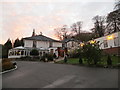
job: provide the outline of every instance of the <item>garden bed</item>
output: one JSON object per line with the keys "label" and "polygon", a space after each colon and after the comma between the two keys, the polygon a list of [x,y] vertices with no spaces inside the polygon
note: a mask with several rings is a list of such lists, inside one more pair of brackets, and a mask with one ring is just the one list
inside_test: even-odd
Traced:
{"label": "garden bed", "polygon": [[11,59],[5,58],[7,59],[2,59],[2,72],[5,71],[10,70],[16,68],[14,64],[12,63],[12,59]]}
{"label": "garden bed", "polygon": [[113,68],[120,68],[120,56],[111,56],[112,61],[112,65],[110,66],[107,65],[107,56],[103,56],[101,60],[96,64],[98,65],[90,64],[90,66],[84,58],[83,59],[82,58],[83,62],[82,64],[79,64],[79,58],[68,58],[68,59],[67,63],[64,63],[64,60],[62,60],[55,63],[62,64],[68,64],[75,65],[86,66],[95,67],[99,67],[110,68],[108,67]]}

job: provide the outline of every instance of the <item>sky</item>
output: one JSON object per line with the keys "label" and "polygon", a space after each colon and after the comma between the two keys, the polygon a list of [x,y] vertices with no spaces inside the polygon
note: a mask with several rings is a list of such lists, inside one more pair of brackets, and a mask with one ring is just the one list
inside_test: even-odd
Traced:
{"label": "sky", "polygon": [[101,1],[95,0],[3,0],[5,1],[0,1],[0,35],[0,43],[3,44],[8,40],[9,37],[13,42],[16,38],[22,39],[20,38],[28,37],[32,35],[33,29],[35,29],[36,34],[40,34],[40,32],[42,32],[44,36],[45,35],[54,39],[58,39],[57,38],[53,29],[61,27],[64,25],[68,25],[69,26],[78,21],[83,21],[82,30],[88,31],[93,27],[93,23],[92,18],[97,15],[105,16],[109,13],[114,10],[115,0],[99,0]]}

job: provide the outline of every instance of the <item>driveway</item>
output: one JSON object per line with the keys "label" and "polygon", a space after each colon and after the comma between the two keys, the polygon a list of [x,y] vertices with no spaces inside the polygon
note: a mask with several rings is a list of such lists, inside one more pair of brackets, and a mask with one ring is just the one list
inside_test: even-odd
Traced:
{"label": "driveway", "polygon": [[4,87],[2,88],[117,88],[118,86],[118,71],[117,69],[93,68],[80,66],[68,65],[62,64],[58,64],[39,62],[35,62],[21,61],[17,61],[18,69],[14,71],[7,73],[3,74],[2,76],[3,82],[2,86]]}

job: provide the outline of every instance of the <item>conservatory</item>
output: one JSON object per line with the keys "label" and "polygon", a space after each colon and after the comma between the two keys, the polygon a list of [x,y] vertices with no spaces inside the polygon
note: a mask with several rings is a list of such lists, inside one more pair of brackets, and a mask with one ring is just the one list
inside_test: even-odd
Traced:
{"label": "conservatory", "polygon": [[[30,56],[30,53],[33,48],[26,47],[18,46],[20,47],[16,47],[14,48],[9,50],[8,54],[8,58],[19,58],[23,57]],[[45,54],[46,53],[48,53],[48,50],[43,48],[36,48],[39,52],[39,56],[41,56]]]}

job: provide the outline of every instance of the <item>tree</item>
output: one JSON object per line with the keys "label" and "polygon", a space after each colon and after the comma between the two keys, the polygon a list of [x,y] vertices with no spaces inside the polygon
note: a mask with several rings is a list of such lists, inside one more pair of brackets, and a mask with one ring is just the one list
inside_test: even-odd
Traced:
{"label": "tree", "polygon": [[108,55],[107,60],[107,65],[112,65],[112,60],[110,55]]}
{"label": "tree", "polygon": [[94,28],[92,30],[93,34],[94,32],[97,38],[98,37],[104,36],[105,27],[104,22],[105,24],[105,17],[103,16],[98,16],[98,15],[92,18],[94,19],[92,19],[94,22]]}
{"label": "tree", "polygon": [[117,0],[115,4],[115,7],[113,7],[117,10],[120,9],[120,0]]}
{"label": "tree", "polygon": [[6,43],[3,45],[2,52],[2,56],[3,58],[7,58],[8,57],[8,53],[9,49],[13,48],[12,47],[12,44],[10,39],[8,39]]}
{"label": "tree", "polygon": [[83,47],[82,49],[84,58],[86,58],[86,59],[89,65],[90,64],[95,64],[96,65],[99,60],[100,62],[101,56],[101,51],[99,47],[99,43],[97,42],[91,44],[90,43],[86,43]]}
{"label": "tree", "polygon": [[54,29],[55,33],[56,36],[61,40],[65,39],[66,37],[67,39],[68,33],[68,29],[67,25],[63,25],[63,27]]}
{"label": "tree", "polygon": [[34,56],[38,56],[39,54],[38,50],[36,49],[32,49],[30,53],[30,55]]}
{"label": "tree", "polygon": [[115,4],[115,8],[114,6],[115,10],[111,12],[107,15],[107,20],[106,33],[108,34],[120,31],[120,0],[117,0]]}
{"label": "tree", "polygon": [[2,58],[2,50],[3,46],[4,45],[0,44],[0,58]]}
{"label": "tree", "polygon": [[113,33],[119,31],[120,31],[120,9],[119,9],[117,10],[116,10],[112,12],[110,12],[107,16],[107,28],[106,26],[107,30],[106,28],[107,31],[106,31],[109,35],[109,33]]}
{"label": "tree", "polygon": [[17,38],[14,43],[14,47],[16,47],[21,46],[21,41]]}
{"label": "tree", "polygon": [[82,26],[82,21],[78,21],[78,22],[72,24],[71,29],[72,32],[76,34],[80,35],[80,33]]}
{"label": "tree", "polygon": [[24,45],[23,37],[20,41],[21,45],[21,46],[25,46]]}

